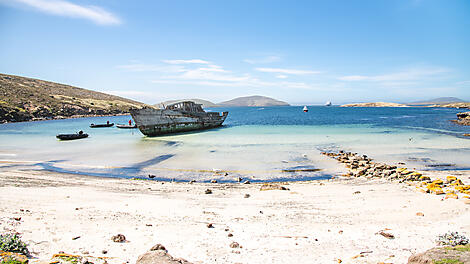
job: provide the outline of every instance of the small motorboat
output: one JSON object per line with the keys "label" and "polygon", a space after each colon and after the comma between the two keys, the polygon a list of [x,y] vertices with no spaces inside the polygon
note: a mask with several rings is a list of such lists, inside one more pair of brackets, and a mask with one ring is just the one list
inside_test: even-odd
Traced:
{"label": "small motorboat", "polygon": [[93,122],[90,126],[90,128],[98,128],[107,127],[111,127],[115,124],[113,123],[108,123],[110,122],[103,124],[93,124]]}
{"label": "small motorboat", "polygon": [[331,106],[332,105],[331,101],[327,101],[325,104],[325,106]]}
{"label": "small motorboat", "polygon": [[307,106],[304,106],[303,111],[304,112],[308,112],[308,110]]}
{"label": "small motorboat", "polygon": [[137,125],[136,124],[132,125],[121,124],[117,124],[116,126],[117,128],[128,129],[132,129],[137,128]]}
{"label": "small motorboat", "polygon": [[57,138],[61,140],[74,140],[76,139],[87,138],[89,134],[83,133],[83,131],[79,131],[78,133],[72,134],[60,134],[56,135],[56,139]]}

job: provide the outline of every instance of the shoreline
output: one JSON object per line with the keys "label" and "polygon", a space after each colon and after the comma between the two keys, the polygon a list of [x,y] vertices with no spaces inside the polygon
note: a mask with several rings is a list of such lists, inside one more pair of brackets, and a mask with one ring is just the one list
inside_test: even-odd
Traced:
{"label": "shoreline", "polygon": [[[172,256],[184,258],[193,263],[262,263],[311,262],[314,258],[317,263],[337,263],[339,258],[344,263],[372,263],[383,262],[404,263],[412,253],[418,253],[435,246],[436,236],[451,230],[470,236],[469,206],[460,199],[445,199],[441,196],[421,193],[413,185],[376,179],[342,177],[330,180],[275,183],[269,190],[260,190],[264,183],[194,183],[166,182],[74,175],[32,170],[2,169],[0,173],[1,225],[2,230],[12,229],[22,234],[24,240],[29,243],[34,256],[41,260],[47,259],[61,251],[70,254],[109,258],[108,263],[135,263],[136,258],[158,243],[163,244]],[[457,175],[467,184],[470,179],[470,172],[429,172],[422,172],[433,178],[444,178],[448,175]],[[115,243],[110,238],[117,234],[125,234],[127,243]],[[377,234],[382,229],[394,235],[396,239],[387,239]],[[239,243],[243,248],[232,248],[228,246],[233,242]],[[205,194],[207,189],[211,190],[212,194]],[[275,189],[280,185],[287,189]],[[215,228],[206,228],[210,223]]]}
{"label": "shoreline", "polygon": [[1,122],[0,125],[3,124],[18,123],[33,122],[50,121],[57,120],[76,119],[80,118],[97,117],[108,117],[121,116],[130,115],[130,113],[120,113],[120,114],[100,115],[76,115],[68,117],[61,116],[52,118],[36,118],[31,120],[25,121],[5,122]]}

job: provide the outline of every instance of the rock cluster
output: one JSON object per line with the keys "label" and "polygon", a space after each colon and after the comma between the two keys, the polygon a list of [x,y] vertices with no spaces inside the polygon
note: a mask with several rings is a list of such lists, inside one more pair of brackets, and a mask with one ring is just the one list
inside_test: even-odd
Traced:
{"label": "rock cluster", "polygon": [[[414,182],[418,190],[422,192],[435,194],[437,195],[446,194],[446,198],[458,198],[457,192],[466,195],[470,195],[470,185],[465,185],[461,180],[454,176],[448,176],[445,182],[439,179],[435,180],[431,180],[430,177],[422,175],[421,173],[403,168],[382,163],[373,162],[373,160],[365,155],[361,156],[355,153],[340,151],[338,153],[330,152],[322,152],[322,154],[333,158],[346,165],[350,172],[343,176],[354,177],[381,178],[392,181],[407,182]],[[470,196],[466,196],[463,198],[470,198]]]}
{"label": "rock cluster", "polygon": [[470,125],[470,112],[460,112],[462,113],[457,113],[457,120],[452,120],[456,123],[463,125]]}

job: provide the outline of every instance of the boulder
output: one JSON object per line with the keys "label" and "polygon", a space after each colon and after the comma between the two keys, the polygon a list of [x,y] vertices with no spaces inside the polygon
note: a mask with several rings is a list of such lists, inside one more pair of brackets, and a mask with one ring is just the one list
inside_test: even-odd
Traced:
{"label": "boulder", "polygon": [[465,246],[447,247],[438,247],[425,251],[427,252],[412,255],[408,260],[408,264],[422,264],[445,263],[470,263],[470,244]]}
{"label": "boulder", "polygon": [[136,262],[136,264],[190,264],[192,263],[184,259],[178,258],[174,258],[164,250],[153,250],[155,251],[150,251],[143,254],[139,256]]}

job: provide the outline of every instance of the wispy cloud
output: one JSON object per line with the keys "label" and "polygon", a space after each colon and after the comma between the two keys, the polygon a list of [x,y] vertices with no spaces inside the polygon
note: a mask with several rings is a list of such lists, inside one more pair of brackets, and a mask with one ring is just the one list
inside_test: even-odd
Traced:
{"label": "wispy cloud", "polygon": [[339,80],[348,81],[371,81],[382,82],[387,81],[389,82],[418,80],[449,72],[450,70],[446,68],[434,68],[429,67],[425,68],[414,68],[394,73],[379,75],[353,75],[343,76],[338,78]]}
{"label": "wispy cloud", "polygon": [[163,60],[164,63],[173,64],[211,64],[211,62],[205,60],[197,59],[190,59],[186,60]]}
{"label": "wispy cloud", "polygon": [[100,25],[117,25],[123,22],[115,15],[107,11],[100,7],[94,6],[85,6],[72,3],[72,2],[60,0],[14,0],[14,2],[26,5],[35,9],[42,12],[54,15],[76,18],[86,19]]}
{"label": "wispy cloud", "polygon": [[277,56],[266,56],[266,57],[254,59],[247,59],[243,60],[244,62],[252,64],[264,64],[276,62],[281,60],[281,57]]}
{"label": "wispy cloud", "polygon": [[274,68],[257,68],[254,70],[262,72],[275,73],[285,74],[298,75],[299,75],[318,74],[322,72],[317,71],[303,70],[292,69]]}
{"label": "wispy cloud", "polygon": [[[116,66],[117,68],[135,72],[157,72],[161,74],[153,80],[152,83],[164,84],[209,86],[220,87],[273,87],[299,89],[312,89],[311,85],[301,82],[289,82],[285,81],[271,82],[261,80],[248,73],[239,74],[226,70],[221,66],[215,64],[209,61],[198,59],[189,59],[187,60],[163,60],[163,64],[158,65],[137,63]],[[310,71],[288,70],[289,74],[309,74],[314,73]],[[283,80],[289,76],[280,74],[275,77]],[[275,73],[279,73],[277,70]]]}

